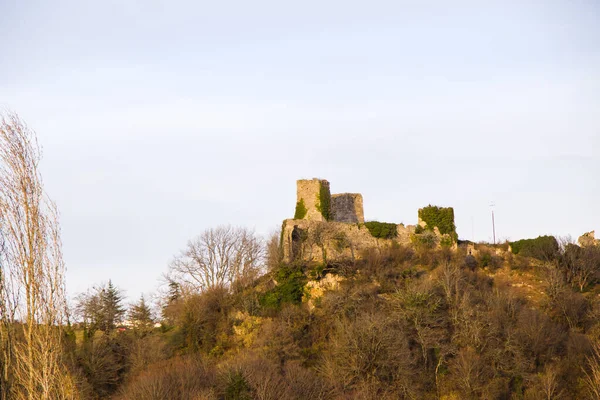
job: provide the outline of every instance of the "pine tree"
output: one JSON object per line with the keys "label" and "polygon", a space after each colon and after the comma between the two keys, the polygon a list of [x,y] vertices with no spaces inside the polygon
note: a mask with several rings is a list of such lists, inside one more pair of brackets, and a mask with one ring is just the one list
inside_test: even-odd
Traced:
{"label": "pine tree", "polygon": [[122,321],[126,310],[122,304],[123,296],[120,290],[113,285],[111,280],[109,280],[108,285],[100,291],[101,315],[100,329],[106,332],[115,329],[118,324]]}
{"label": "pine tree", "polygon": [[149,307],[146,303],[143,294],[138,303],[133,305],[132,306],[129,312],[129,318],[133,325],[135,330],[139,333],[144,334],[152,330],[154,322],[151,311]]}

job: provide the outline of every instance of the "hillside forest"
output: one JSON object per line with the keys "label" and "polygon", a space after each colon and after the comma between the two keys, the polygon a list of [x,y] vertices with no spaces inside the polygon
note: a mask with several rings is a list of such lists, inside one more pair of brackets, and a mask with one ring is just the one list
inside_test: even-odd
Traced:
{"label": "hillside forest", "polygon": [[284,262],[279,231],[264,239],[247,228],[225,225],[203,229],[174,255],[155,294],[130,300],[113,281],[98,282],[83,293],[66,295],[58,210],[45,193],[39,169],[40,155],[34,133],[13,113],[0,121],[0,399],[137,399],[141,400],[258,399],[600,399],[600,245],[579,246],[570,238],[545,237],[503,244],[457,242],[455,247],[438,246],[428,241],[374,247],[347,259],[316,263],[296,259]]}

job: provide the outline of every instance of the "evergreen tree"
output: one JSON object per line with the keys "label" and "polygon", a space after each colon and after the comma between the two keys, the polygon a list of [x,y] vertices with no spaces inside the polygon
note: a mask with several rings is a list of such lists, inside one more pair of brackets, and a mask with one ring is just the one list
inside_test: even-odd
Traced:
{"label": "evergreen tree", "polygon": [[129,314],[129,318],[133,325],[135,330],[139,333],[143,334],[148,332],[152,330],[154,322],[150,308],[145,301],[143,294],[138,303],[134,304],[130,309]]}
{"label": "evergreen tree", "polygon": [[123,319],[125,313],[125,309],[122,303],[124,297],[121,291],[109,281],[108,284],[93,288],[92,292],[81,294],[78,298],[78,309],[83,318],[87,337],[93,337],[96,330],[100,330],[108,332],[116,327]]}
{"label": "evergreen tree", "polygon": [[102,311],[100,329],[106,332],[115,329],[118,324],[122,321],[126,310],[122,304],[123,298],[122,292],[112,284],[112,280],[109,280],[108,285],[100,291],[100,295]]}

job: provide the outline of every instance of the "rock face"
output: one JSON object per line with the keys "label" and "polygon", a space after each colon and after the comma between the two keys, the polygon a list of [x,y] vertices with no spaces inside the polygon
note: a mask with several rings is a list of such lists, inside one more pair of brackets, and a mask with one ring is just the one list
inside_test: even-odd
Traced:
{"label": "rock face", "polygon": [[595,239],[595,231],[591,231],[586,233],[585,233],[581,236],[578,238],[578,242],[581,247],[585,247],[594,246],[600,245],[600,241],[599,239]]}
{"label": "rock face", "polygon": [[335,194],[331,196],[331,204],[332,220],[337,222],[356,223],[363,223],[364,221],[363,199],[361,194],[355,193],[345,193],[341,194]]}
{"label": "rock face", "polygon": [[317,299],[321,298],[326,291],[331,290],[336,290],[340,288],[340,283],[345,279],[340,276],[327,273],[320,281],[310,281],[306,283],[305,290],[305,294],[304,299],[307,303],[309,310],[312,311],[315,307],[314,303]]}

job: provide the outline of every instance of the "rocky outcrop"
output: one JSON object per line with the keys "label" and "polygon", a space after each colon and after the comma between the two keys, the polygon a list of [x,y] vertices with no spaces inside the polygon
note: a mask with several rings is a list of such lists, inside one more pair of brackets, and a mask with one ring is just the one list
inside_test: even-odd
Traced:
{"label": "rocky outcrop", "polygon": [[315,307],[315,301],[322,297],[327,290],[337,290],[344,279],[340,275],[326,274],[322,279],[318,280],[310,281],[306,284],[305,288],[305,292],[304,299],[306,302],[310,311],[312,311]]}
{"label": "rocky outcrop", "polygon": [[595,231],[592,231],[585,233],[581,236],[578,238],[578,242],[581,247],[598,246],[600,245],[600,241],[599,239],[595,239]]}

